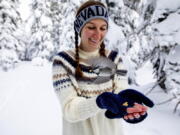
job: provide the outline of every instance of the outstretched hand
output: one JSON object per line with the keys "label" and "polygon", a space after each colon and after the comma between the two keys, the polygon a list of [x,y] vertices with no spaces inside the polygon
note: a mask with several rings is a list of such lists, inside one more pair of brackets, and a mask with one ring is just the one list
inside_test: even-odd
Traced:
{"label": "outstretched hand", "polygon": [[133,113],[146,112],[148,108],[147,107],[137,103],[135,103],[133,107],[131,107],[127,108],[127,113],[129,114]]}
{"label": "outstretched hand", "polygon": [[96,101],[98,106],[103,109],[107,109],[105,113],[105,115],[106,117],[111,119],[118,118],[122,118],[126,121],[130,123],[137,123],[143,121],[147,116],[147,107],[153,107],[154,105],[154,103],[147,97],[143,94],[136,90],[131,89],[127,89],[122,91],[117,94],[115,94],[111,92],[105,92],[98,96]]}
{"label": "outstretched hand", "polygon": [[146,106],[136,103],[135,103],[133,107],[131,107],[127,108],[127,112],[128,114],[123,117],[124,120],[130,123],[135,123],[139,122],[143,120],[147,117],[147,112],[148,108]]}

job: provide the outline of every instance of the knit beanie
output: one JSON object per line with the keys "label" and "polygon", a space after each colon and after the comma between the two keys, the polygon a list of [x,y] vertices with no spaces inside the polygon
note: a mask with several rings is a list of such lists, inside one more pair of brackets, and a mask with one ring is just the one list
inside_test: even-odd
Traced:
{"label": "knit beanie", "polygon": [[85,8],[77,15],[75,20],[74,23],[74,28],[76,32],[80,35],[80,33],[84,25],[88,22],[93,19],[97,19],[99,18],[105,20],[107,23],[108,25],[108,12],[106,8],[100,5],[92,5],[90,6],[89,6]]}

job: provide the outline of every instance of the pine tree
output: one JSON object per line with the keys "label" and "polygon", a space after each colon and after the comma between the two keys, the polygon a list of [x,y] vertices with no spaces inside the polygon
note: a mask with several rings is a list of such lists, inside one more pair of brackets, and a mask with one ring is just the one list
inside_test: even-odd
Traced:
{"label": "pine tree", "polygon": [[[125,38],[120,37],[117,42],[116,46],[119,51],[120,49],[121,55],[123,55],[127,58],[126,62],[129,61],[129,62],[132,67],[129,68],[134,69],[135,70],[130,70],[133,72],[129,72],[130,80],[131,83],[137,84],[136,81],[136,70],[142,66],[144,62],[145,62],[150,59],[152,52],[153,48],[157,45],[153,34],[153,29],[151,26],[152,21],[153,23],[152,17],[156,7],[156,1],[154,0],[147,1],[139,0],[122,0],[124,1],[120,3],[114,2],[114,4],[112,4],[112,2],[106,5],[109,5],[110,15],[111,18],[118,27],[122,30],[123,36]],[[121,48],[123,47],[124,49]]]}
{"label": "pine tree", "polygon": [[[59,33],[60,31],[59,36],[60,34],[59,38],[59,42],[60,41],[58,45],[57,43],[58,49],[56,50],[60,50],[68,48],[73,48],[74,46],[74,21],[73,21],[75,18],[75,14],[77,7],[76,3],[75,3],[71,1],[65,3],[61,3],[60,15],[61,15],[60,17],[61,21],[59,23]],[[57,29],[56,27],[58,26],[54,25],[54,28]]]}
{"label": "pine tree", "polygon": [[34,0],[32,4],[32,16],[31,18],[33,21],[31,29],[31,36],[28,49],[26,56],[28,56],[29,60],[30,60],[37,57],[45,58],[49,60],[51,60],[53,56],[54,55],[61,50],[67,48],[72,48],[74,45],[74,39],[73,20],[77,6],[74,2],[70,1],[54,1],[48,0],[44,1]]}
{"label": "pine tree", "polygon": [[31,17],[29,21],[32,21],[31,30],[30,41],[29,39],[28,47],[26,53],[26,57],[30,60],[32,60],[34,58],[39,57],[43,59],[47,59],[49,60],[53,52],[54,47],[53,47],[51,35],[52,27],[52,23],[51,18],[48,17],[50,10],[49,12],[48,6],[51,4],[47,1],[43,0],[33,0],[31,6],[31,10],[32,12]]}
{"label": "pine tree", "polygon": [[172,98],[175,102],[173,103],[177,103],[175,105],[174,112],[177,112],[178,108],[180,105],[180,56],[179,58],[180,46],[178,45],[176,45],[171,51],[169,54],[168,58],[167,58],[164,70],[166,72],[167,76],[167,77],[164,83],[166,87],[166,92],[167,90],[168,94],[171,94],[172,96],[171,100]]}
{"label": "pine tree", "polygon": [[[123,49],[122,55],[126,55],[127,59],[131,66],[130,69],[130,81],[132,84],[136,84],[136,70],[142,66],[146,61],[151,61],[153,66],[154,71],[154,75],[157,80],[155,86],[158,85],[162,88],[163,91],[172,96],[172,98],[162,103],[174,100],[176,100],[175,111],[177,111],[177,109],[180,104],[179,95],[180,97],[180,88],[179,73],[180,69],[179,56],[178,52],[180,51],[179,45],[174,39],[175,35],[179,32],[179,29],[165,34],[158,30],[157,26],[166,21],[171,14],[179,14],[179,8],[175,9],[169,9],[161,10],[162,13],[155,14],[156,0],[145,1],[139,0],[124,0],[124,5],[120,7],[118,11],[110,7],[111,13],[111,17],[117,25],[121,28],[125,38],[118,41],[116,46],[121,46],[126,46],[126,49]],[[108,4],[110,5],[117,6],[116,4]]]}
{"label": "pine tree", "polygon": [[60,4],[63,2],[57,1],[52,1],[50,4],[49,10],[50,8],[49,17],[51,18],[52,22],[52,29],[51,33],[52,41],[54,48],[53,54],[54,53],[55,55],[58,51],[61,44],[60,43],[61,29],[60,24],[63,18],[62,13],[63,4]]}
{"label": "pine tree", "polygon": [[25,45],[22,39],[21,40],[22,36],[22,20],[19,12],[18,11],[18,7],[19,1],[17,0],[1,0],[0,3],[0,45],[0,66],[1,66],[3,70],[7,71],[9,69],[14,67],[16,63],[24,57],[24,47]]}
{"label": "pine tree", "polygon": [[72,48],[74,44],[73,22],[76,9],[76,5],[73,2],[69,1],[64,2],[57,1],[53,1],[55,2],[51,2],[51,5],[50,10],[51,10],[50,14],[52,21],[53,26],[52,35],[53,42],[54,48],[54,53],[56,53],[67,48]]}

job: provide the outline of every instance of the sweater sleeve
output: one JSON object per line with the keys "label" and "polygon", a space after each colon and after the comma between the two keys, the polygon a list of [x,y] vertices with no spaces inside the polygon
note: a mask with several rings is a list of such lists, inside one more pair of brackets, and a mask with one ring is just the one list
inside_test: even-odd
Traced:
{"label": "sweater sleeve", "polygon": [[96,104],[96,97],[90,98],[86,98],[78,96],[75,87],[76,84],[77,86],[77,83],[75,79],[72,79],[63,65],[58,63],[54,61],[53,64],[52,70],[53,78],[53,86],[56,94],[61,105],[63,116],[67,121],[72,122],[76,122],[84,120],[91,117],[95,115],[100,111],[101,111]]}
{"label": "sweater sleeve", "polygon": [[119,61],[117,65],[117,72],[114,77],[115,92],[118,93],[122,90],[129,88],[128,87],[128,83],[127,70],[124,66],[122,61],[119,57]]}

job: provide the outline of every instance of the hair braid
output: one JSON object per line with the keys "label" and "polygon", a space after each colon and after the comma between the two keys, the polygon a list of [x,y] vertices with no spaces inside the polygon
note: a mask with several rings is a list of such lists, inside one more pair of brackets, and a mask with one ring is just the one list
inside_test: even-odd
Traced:
{"label": "hair braid", "polygon": [[105,52],[105,45],[103,41],[100,47],[99,52],[100,56],[102,56],[106,57]]}
{"label": "hair braid", "polygon": [[78,78],[79,78],[83,76],[83,74],[80,67],[79,62],[79,54],[78,41],[78,34],[75,30],[75,46],[76,52],[75,56],[76,62],[77,66],[76,64],[75,77]]}

